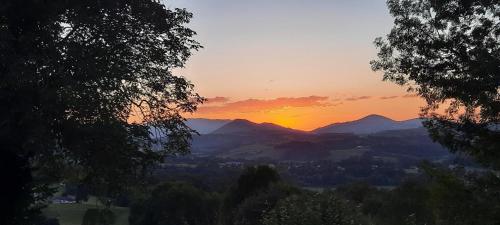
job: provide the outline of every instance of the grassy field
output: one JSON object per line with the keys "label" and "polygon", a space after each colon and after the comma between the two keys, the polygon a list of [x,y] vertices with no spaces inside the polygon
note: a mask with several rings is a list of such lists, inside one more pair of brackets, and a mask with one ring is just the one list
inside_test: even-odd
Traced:
{"label": "grassy field", "polygon": [[[87,209],[98,208],[103,208],[103,206],[98,204],[96,206],[95,200],[91,199],[87,202],[76,204],[51,204],[42,211],[47,217],[52,218],[58,218],[60,225],[82,225],[82,219]],[[119,207],[112,207],[112,211],[113,211],[116,217],[115,225],[128,225],[129,208]]]}

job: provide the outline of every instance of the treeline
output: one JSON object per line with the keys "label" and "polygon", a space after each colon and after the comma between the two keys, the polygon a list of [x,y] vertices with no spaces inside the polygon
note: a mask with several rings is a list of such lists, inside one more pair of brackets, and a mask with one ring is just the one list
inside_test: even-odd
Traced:
{"label": "treeline", "polygon": [[365,183],[353,183],[329,190],[314,191],[301,189],[282,180],[276,170],[267,166],[248,167],[225,191],[212,191],[188,182],[175,182],[159,183],[131,196],[129,221],[131,225],[152,225],[156,224],[169,225],[185,224],[190,225],[295,225],[351,224],[370,225],[414,225],[418,224],[437,225],[466,225],[476,224],[486,225],[500,224],[500,179],[492,173],[472,174],[460,169],[451,170],[424,163],[421,167],[425,174],[408,179],[393,189],[380,189]]}
{"label": "treeline", "polygon": [[450,170],[425,164],[420,167],[425,173],[421,176],[412,178],[405,181],[392,190],[381,189],[362,183],[356,183],[340,187],[335,190],[337,194],[355,205],[368,220],[370,224],[397,225],[415,225],[419,224],[436,225],[469,225],[478,224],[489,225],[500,224],[500,180],[497,175],[491,172],[481,173],[469,173],[462,169]]}
{"label": "treeline", "polygon": [[129,220],[131,225],[160,224],[219,225],[238,225],[311,224],[362,224],[363,217],[355,206],[332,191],[326,191],[321,193],[302,190],[283,181],[275,169],[267,166],[256,166],[247,168],[236,181],[222,193],[207,191],[188,183],[165,183],[156,185],[150,193],[152,193],[134,201],[130,206],[130,215]]}
{"label": "treeline", "polygon": [[[225,187],[239,176],[245,167],[267,164],[273,166],[280,174],[283,180],[304,187],[333,187],[358,182],[364,182],[376,186],[398,186],[407,176],[422,172],[416,168],[420,163],[420,159],[402,156],[390,155],[383,157],[367,152],[359,155],[355,155],[340,161],[325,160],[309,161],[284,161],[262,160],[239,160],[210,157],[170,157],[161,167],[154,169],[154,179],[163,180],[185,181],[208,190],[217,191],[223,191]],[[477,164],[473,163],[472,159],[457,155],[439,160],[440,166],[449,167],[464,166],[472,170],[480,170],[484,168]]]}

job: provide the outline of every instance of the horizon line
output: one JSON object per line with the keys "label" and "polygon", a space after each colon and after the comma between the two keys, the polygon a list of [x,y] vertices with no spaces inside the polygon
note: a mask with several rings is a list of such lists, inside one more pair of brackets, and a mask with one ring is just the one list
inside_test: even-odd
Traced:
{"label": "horizon line", "polygon": [[186,120],[193,119],[216,120],[227,120],[231,121],[240,120],[244,120],[257,124],[265,124],[263,123],[273,124],[282,127],[286,128],[300,131],[309,132],[325,127],[331,125],[352,122],[366,118],[372,116],[377,116],[386,118],[396,122],[402,122],[417,119],[422,119],[422,117],[416,117],[400,120],[396,120],[384,115],[376,114],[369,114],[353,120],[350,120],[330,123],[314,128],[310,130],[299,129],[271,122],[256,122],[249,119],[242,118],[228,119],[215,119],[199,117],[187,117],[185,118]]}

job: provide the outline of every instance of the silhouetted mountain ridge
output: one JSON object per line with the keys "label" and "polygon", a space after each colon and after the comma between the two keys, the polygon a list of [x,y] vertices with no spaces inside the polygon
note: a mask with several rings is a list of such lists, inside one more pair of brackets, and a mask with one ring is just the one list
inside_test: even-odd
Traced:
{"label": "silhouetted mountain ridge", "polygon": [[422,123],[420,119],[413,119],[401,121],[396,121],[392,119],[379,115],[372,114],[357,120],[339,123],[336,123],[319,128],[318,128],[311,132],[318,133],[343,133],[366,134],[370,134],[384,131],[393,130],[411,129],[416,128],[422,127]]}
{"label": "silhouetted mountain ridge", "polygon": [[203,134],[208,134],[214,131],[228,123],[232,121],[233,120],[223,119],[214,119],[194,118],[189,118],[191,119],[187,119],[186,124],[188,126],[192,129],[196,130],[198,133]]}
{"label": "silhouetted mountain ridge", "polygon": [[379,115],[369,115],[358,120],[341,123],[337,123],[309,132],[296,130],[271,123],[257,123],[242,119],[237,119],[226,123],[211,133],[195,136],[192,142],[192,152],[201,155],[209,155],[223,158],[240,159],[265,159],[303,161],[318,160],[330,160],[337,161],[352,157],[358,157],[366,154],[378,157],[393,158],[408,160],[419,160],[423,159],[432,160],[441,159],[449,155],[447,151],[429,138],[427,130],[422,127],[421,120],[417,119],[398,121]]}
{"label": "silhouetted mountain ridge", "polygon": [[304,134],[306,132],[284,127],[271,123],[255,123],[248,120],[242,119],[236,119],[221,127],[212,132],[211,134],[235,134],[250,133],[273,132],[286,132],[295,133],[299,132]]}

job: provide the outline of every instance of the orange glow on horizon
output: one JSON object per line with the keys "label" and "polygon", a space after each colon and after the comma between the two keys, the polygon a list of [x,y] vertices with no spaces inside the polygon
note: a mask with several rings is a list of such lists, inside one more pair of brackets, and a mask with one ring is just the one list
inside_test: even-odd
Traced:
{"label": "orange glow on horizon", "polygon": [[[286,104],[296,104],[298,100],[292,98],[292,103],[281,102],[276,104],[276,100],[252,100],[248,107],[244,104],[245,100],[214,106],[210,105],[201,105],[199,111],[185,116],[189,118],[224,119],[246,119],[258,123],[268,122],[290,128],[308,131],[334,123],[355,120],[371,114],[378,114],[396,120],[401,120],[412,119],[418,117],[420,109],[425,103],[422,99],[412,96],[400,96],[392,96],[386,97],[382,96],[372,97],[366,96],[346,98],[342,100],[331,98],[327,101],[305,103],[305,101],[300,101],[300,105],[296,106],[286,106]],[[303,100],[307,98],[299,98]]]}
{"label": "orange glow on horizon", "polygon": [[[176,0],[169,1],[172,7],[187,8],[195,13],[190,26],[198,32],[197,39],[205,48],[193,55],[184,68],[175,69],[172,73],[184,76],[195,85],[195,90],[201,95],[209,98],[208,104],[202,105],[196,113],[184,116],[213,119],[246,119],[256,122],[269,122],[301,130],[310,130],[333,123],[354,120],[370,114],[378,114],[397,120],[402,120],[418,117],[423,101],[417,98],[401,97],[407,94],[406,89],[393,83],[382,81],[383,74],[371,70],[370,61],[377,58],[377,50],[373,44],[373,40],[389,33],[394,22],[384,1],[365,0],[361,1],[316,1],[313,5],[306,1],[292,1],[284,7],[281,1],[227,1],[231,3],[216,1],[185,1]],[[259,19],[255,20],[255,15],[259,15]]]}

